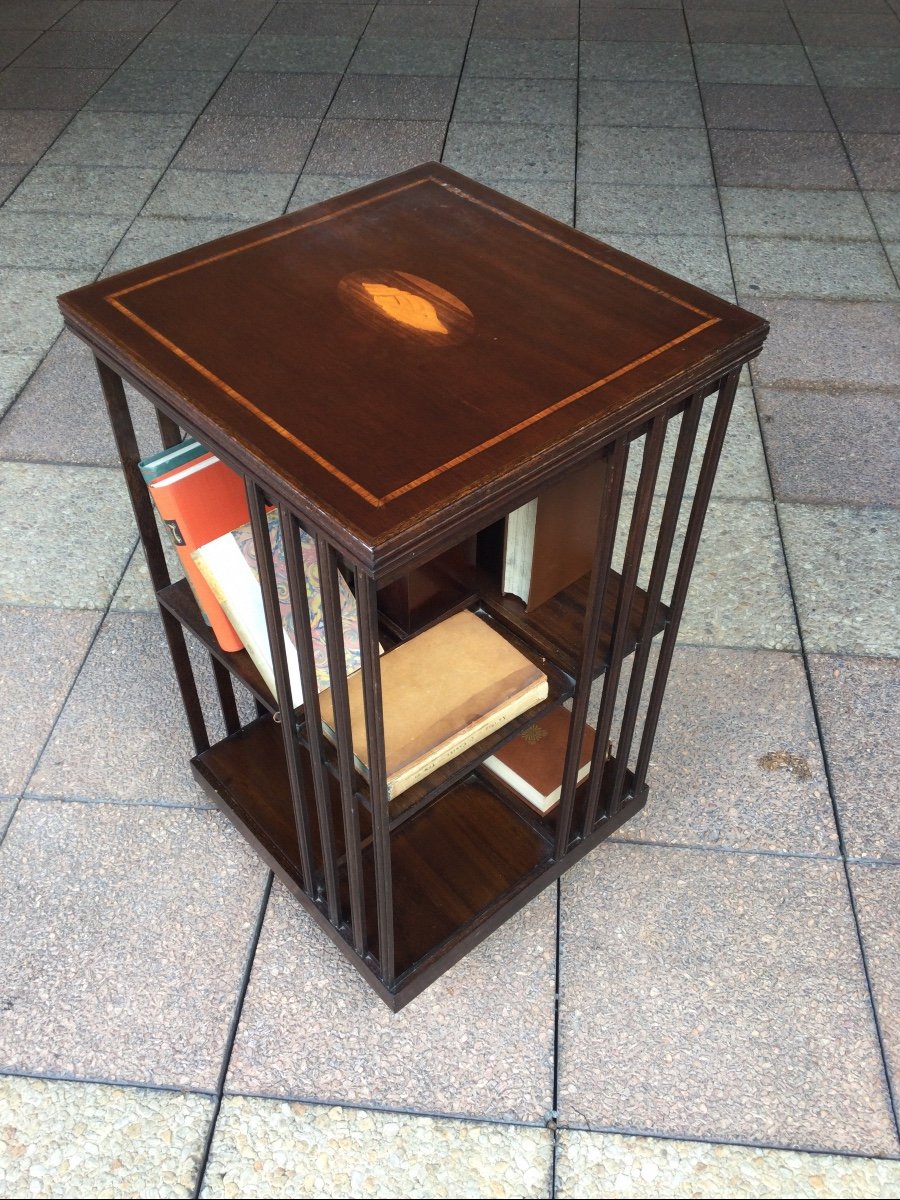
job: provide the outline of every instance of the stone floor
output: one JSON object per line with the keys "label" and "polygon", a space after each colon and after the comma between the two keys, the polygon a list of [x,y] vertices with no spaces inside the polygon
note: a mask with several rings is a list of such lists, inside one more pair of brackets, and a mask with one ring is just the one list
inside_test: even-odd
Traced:
{"label": "stone floor", "polygon": [[[0,678],[0,1194],[7,1196],[898,1196],[900,1159],[894,1102],[900,1088],[900,957],[895,936],[900,868],[897,731],[898,405],[900,398],[900,6],[896,0],[466,0],[429,4],[341,0],[0,0],[0,413]],[[200,794],[187,769],[188,743],[89,360],[61,328],[53,297],[62,290],[436,157],[599,237],[766,315],[773,335],[742,387],[684,624],[645,813],[393,1018]],[[138,411],[143,446],[153,447],[152,422]]]}

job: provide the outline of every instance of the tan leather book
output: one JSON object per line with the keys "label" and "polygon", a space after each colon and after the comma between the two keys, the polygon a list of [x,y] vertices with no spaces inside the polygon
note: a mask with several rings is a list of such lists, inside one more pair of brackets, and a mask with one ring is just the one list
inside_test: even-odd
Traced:
{"label": "tan leather book", "polygon": [[[484,762],[483,766],[544,815],[559,803],[570,724],[570,713],[565,708],[558,708],[528,727]],[[596,731],[589,725],[585,725],[577,778],[580,783],[589,773]]]}
{"label": "tan leather book", "polygon": [[[464,610],[384,654],[381,664],[386,771],[389,798],[395,797],[475,743],[546,698],[549,689],[546,675],[499,633],[473,613]],[[368,779],[368,758],[361,671],[347,678],[354,753],[358,769]],[[333,702],[330,688],[319,696],[323,726],[331,741],[335,739]]]}
{"label": "tan leather book", "polygon": [[530,611],[590,572],[595,551],[602,497],[601,465],[593,463],[566,478],[525,505],[509,514],[506,521],[502,591],[523,599]]}

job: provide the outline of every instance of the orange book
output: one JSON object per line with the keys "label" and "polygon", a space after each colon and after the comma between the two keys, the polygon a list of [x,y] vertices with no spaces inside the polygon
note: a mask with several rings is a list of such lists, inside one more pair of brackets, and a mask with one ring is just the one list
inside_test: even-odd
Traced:
{"label": "orange book", "polygon": [[[543,815],[559,803],[570,724],[570,712],[559,707],[526,729],[482,764]],[[590,769],[596,730],[586,724],[584,728],[577,777],[579,783],[585,779]]]}
{"label": "orange book", "polygon": [[205,614],[222,649],[226,651],[241,650],[243,644],[192,557],[192,551],[248,522],[249,514],[244,485],[240,477],[211,453],[173,470],[152,481],[149,490],[160,515],[171,531],[178,555],[198,603]]}

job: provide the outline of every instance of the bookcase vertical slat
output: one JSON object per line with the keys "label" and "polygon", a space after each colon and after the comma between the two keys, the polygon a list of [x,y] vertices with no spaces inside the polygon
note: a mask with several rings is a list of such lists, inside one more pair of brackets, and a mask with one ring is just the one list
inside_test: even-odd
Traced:
{"label": "bookcase vertical slat", "polygon": [[683,411],[648,583],[644,615],[630,677],[616,751],[616,767],[612,790],[612,812],[618,811],[622,801],[623,789],[646,671],[653,642],[653,625],[661,600],[685,489],[704,400],[703,392],[693,394]]}
{"label": "bookcase vertical slat", "polygon": [[[157,593],[170,584],[170,577],[149,492],[138,468],[140,454],[121,377],[95,355],[95,363],[153,587]],[[195,752],[200,753],[209,748],[210,743],[192,665],[188,653],[183,629],[179,621],[161,605],[158,605]]]}
{"label": "bookcase vertical slat", "polygon": [[643,788],[681,618],[718,463],[725,437],[740,373],[739,368],[722,377],[713,418],[696,487],[669,607],[669,619],[663,637],[650,695],[635,773],[635,786]]}
{"label": "bookcase vertical slat", "polygon": [[323,868],[325,900],[330,922],[337,926],[340,922],[340,899],[337,879],[335,839],[329,789],[324,766],[317,674],[311,633],[309,601],[300,547],[301,528],[295,516],[285,506],[279,506],[279,514],[282,525],[288,586],[293,616],[301,682],[303,691],[306,739],[308,747],[318,823]]}
{"label": "bookcase vertical slat", "polygon": [[226,732],[230,734],[235,733],[242,727],[236,701],[231,674],[216,657],[210,654],[210,661],[213,671],[213,675]]}
{"label": "bookcase vertical slat", "polygon": [[182,431],[176,422],[160,409],[156,409],[156,417],[162,443],[164,448],[168,449],[178,444],[182,439]]}
{"label": "bookcase vertical slat", "polygon": [[304,890],[312,897],[315,893],[315,880],[312,862],[309,810],[301,766],[295,711],[295,699],[292,695],[266,509],[265,496],[257,484],[249,477],[245,482],[259,578],[261,588],[281,722],[282,734]]}
{"label": "bookcase vertical slat", "polygon": [[604,602],[608,584],[628,457],[628,437],[620,437],[605,451],[603,459],[603,483],[604,497],[584,617],[581,652],[564,765],[555,846],[555,858],[562,858],[568,850],[572,826],[579,762],[593,675],[592,671],[601,629]]}
{"label": "bookcase vertical slat", "polygon": [[389,805],[385,752],[376,586],[370,577],[357,570],[355,576],[360,631],[361,661],[371,808],[375,878],[376,910],[378,934],[378,957],[383,981],[388,987],[393,983],[395,974],[393,894],[391,860]]}
{"label": "bookcase vertical slat", "polygon": [[343,628],[341,615],[337,555],[330,543],[323,536],[317,536],[316,542],[321,586],[330,682],[333,706],[340,795],[343,818],[347,877],[349,893],[351,938],[357,954],[364,958],[367,948],[366,910],[363,875],[358,801],[356,797],[352,731],[349,707]]}
{"label": "bookcase vertical slat", "polygon": [[[593,828],[596,820],[607,747],[626,645],[626,637],[653,499],[657,475],[665,438],[667,419],[662,413],[653,418],[646,436],[637,491],[632,510],[625,551],[622,576],[613,624],[608,666],[603,682],[582,833],[585,837]],[[615,797],[611,797],[611,803],[615,805]]]}

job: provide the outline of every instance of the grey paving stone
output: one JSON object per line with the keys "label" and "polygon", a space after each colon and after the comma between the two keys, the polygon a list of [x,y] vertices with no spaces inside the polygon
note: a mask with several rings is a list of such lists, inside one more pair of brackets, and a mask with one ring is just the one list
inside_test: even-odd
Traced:
{"label": "grey paving stone", "polygon": [[[577,86],[575,80],[537,79],[507,79],[473,77],[462,79],[453,112],[454,122],[509,122],[524,124],[574,125],[576,118],[576,102]],[[583,107],[584,99],[583,93],[580,99]]]}
{"label": "grey paving stone", "polygon": [[865,193],[865,198],[877,229],[883,239],[900,239],[900,196],[895,192],[869,191]]}
{"label": "grey paving stone", "polygon": [[810,675],[846,851],[850,857],[897,860],[900,856],[900,757],[895,731],[900,717],[900,664],[894,659],[810,655]]}
{"label": "grey paving stone", "polygon": [[795,15],[800,35],[807,46],[833,46],[845,49],[852,47],[877,47],[900,46],[900,26],[895,15],[888,11],[880,13],[842,12],[824,12],[814,13],[801,11]]}
{"label": "grey paving stone", "polygon": [[897,421],[900,416],[900,395],[857,392],[783,392],[759,388],[757,398],[776,498],[795,502],[900,506],[900,438]]}
{"label": "grey paving stone", "polygon": [[42,34],[16,60],[17,66],[24,69],[48,67],[55,68],[98,68],[119,66],[135,47],[140,39],[140,35],[133,32],[73,32],[51,29]]}
{"label": "grey paving stone", "polygon": [[375,176],[354,177],[310,174],[304,173],[301,177],[288,204],[288,211],[293,211],[346,192],[375,180]]}
{"label": "grey paving stone", "polygon": [[552,1103],[553,1009],[555,984],[555,893],[549,888],[397,1015],[393,1015],[285,890],[277,885],[270,902],[231,1059],[226,1090],[453,1114],[543,1122]]}
{"label": "grey paving stone", "polygon": [[70,113],[45,111],[4,112],[0,127],[0,161],[12,164],[17,163],[32,164],[37,161],[69,121]]}
{"label": "grey paving stone", "polygon": [[0,527],[4,536],[4,554],[0,563],[0,603],[88,609],[105,608],[134,544],[134,527],[121,473],[105,468],[1,463]]}
{"label": "grey paving stone", "polygon": [[167,34],[225,33],[242,34],[251,34],[259,27],[272,6],[271,0],[181,0],[161,22],[160,29]]}
{"label": "grey paving stone", "polygon": [[43,351],[8,352],[0,350],[0,417],[7,411],[43,357]]}
{"label": "grey paving stone", "polygon": [[728,240],[737,291],[742,303],[751,304],[757,295],[782,296],[800,296],[851,299],[900,299],[896,281],[881,246],[874,242],[833,242],[793,239],[742,238],[732,236]]}
{"label": "grey paving stone", "polygon": [[[549,1130],[470,1122],[335,1107],[295,1104],[245,1097],[225,1097],[220,1111],[201,1196],[222,1197],[263,1189],[267,1196],[288,1198],[306,1190],[324,1198],[360,1194],[370,1197],[387,1196],[391,1190],[407,1197],[464,1196],[547,1197],[552,1173],[552,1136]],[[275,1147],[292,1147],[289,1159]]]}
{"label": "grey paving stone", "polygon": [[6,832],[16,809],[17,800],[14,798],[0,800],[0,839],[1,841]]}
{"label": "grey paving stone", "polygon": [[148,32],[172,9],[174,0],[82,0],[67,12],[55,27],[62,30],[101,31],[133,30],[144,33]]}
{"label": "grey paving stone", "polygon": [[315,36],[334,36],[360,37],[373,11],[373,4],[333,4],[279,3],[274,6],[260,28],[260,32],[267,35]]}
{"label": "grey paving stone", "polygon": [[8,1070],[214,1090],[263,891],[265,870],[249,848],[219,815],[150,807],[23,801],[1,848],[0,904],[4,914],[0,955],[6,1002],[0,1023],[0,1061]]}
{"label": "grey paving stone", "polygon": [[709,8],[705,9],[692,9],[687,14],[687,22],[692,43],[703,43],[771,45],[795,45],[799,40],[796,29],[787,12],[775,9],[765,13],[751,10]]}
{"label": "grey paving stone", "polygon": [[466,53],[466,42],[464,38],[453,38],[379,37],[366,35],[360,42],[354,53],[348,69],[351,73],[374,74],[395,74],[451,76],[458,75]]}
{"label": "grey paving stone", "polygon": [[452,77],[430,76],[345,75],[329,111],[329,117],[338,119],[413,120],[449,120],[456,93],[456,82]]}
{"label": "grey paving stone", "polygon": [[690,186],[662,186],[608,185],[581,183],[578,190],[578,227],[601,238],[611,233],[664,234],[690,234],[712,236],[724,235],[716,189]]}
{"label": "grey paving stone", "polygon": [[444,122],[406,121],[327,120],[322,124],[306,165],[312,174],[386,175],[439,157],[445,129]]}
{"label": "grey paving stone", "polygon": [[103,274],[108,275],[131,269],[135,266],[191,248],[230,234],[250,223],[244,218],[232,218],[223,220],[206,218],[155,217],[138,217],[108,263]]}
{"label": "grey paving stone", "polygon": [[900,49],[893,47],[859,48],[829,47],[809,47],[809,55],[819,83],[824,88],[845,86],[861,88],[884,87],[894,87],[900,74]]}
{"label": "grey paving stone", "polygon": [[[120,582],[113,596],[110,606],[110,613],[140,613],[158,616],[158,608],[155,591],[150,577],[143,548],[139,544],[133,552]],[[175,550],[170,533],[157,517],[157,525],[170,578],[173,582],[184,577],[184,572]],[[253,719],[248,710],[247,720]]]}
{"label": "grey paving stone", "polygon": [[73,112],[82,106],[97,90],[110,74],[110,68],[90,69],[79,69],[71,68],[38,70],[13,66],[0,73],[0,109],[58,109]]}
{"label": "grey paving stone", "polygon": [[256,115],[243,117],[211,117],[203,115],[199,118],[174,161],[174,165],[181,168],[299,173],[316,135],[319,123],[312,119],[299,119]]}
{"label": "grey paving stone", "polygon": [[663,81],[695,82],[696,78],[691,50],[688,46],[672,44],[584,42],[581,48],[579,67],[582,79],[627,80],[644,82]]}
{"label": "grey paving stone", "polygon": [[223,33],[211,34],[177,34],[155,30],[141,42],[127,62],[130,69],[174,71],[186,70],[227,72],[246,46],[248,38],[244,35]]}
{"label": "grey paving stone", "polygon": [[867,189],[900,190],[900,134],[863,134],[855,133],[847,136],[848,152],[860,186]]}
{"label": "grey paving stone", "polygon": [[712,185],[713,177],[707,138],[702,130],[587,127],[579,132],[579,181],[615,184],[657,184],[663,162],[667,180],[674,185]]}
{"label": "grey paving stone", "polygon": [[[382,38],[397,38],[422,37],[430,39],[466,39],[472,29],[475,4],[402,4],[378,3],[372,11],[365,28],[365,37]],[[361,27],[354,31],[358,34],[362,32]],[[576,36],[574,29],[569,36]],[[547,32],[541,36],[551,36]]]}
{"label": "grey paving stone", "polygon": [[579,88],[578,120],[582,126],[599,125],[702,127],[704,123],[698,88],[692,83],[639,82],[584,79]]}
{"label": "grey paving stone", "polygon": [[611,232],[607,240],[619,249],[693,284],[733,301],[734,291],[725,238],[676,235],[640,234]]}
{"label": "grey paving stone", "polygon": [[478,176],[488,172],[496,178],[569,181],[575,176],[575,130],[564,126],[524,125],[496,123],[452,123],[449,129],[443,159],[446,164],[466,174]]}
{"label": "grey paving stone", "polygon": [[313,37],[282,35],[269,35],[260,33],[252,39],[237,63],[237,70],[289,72],[326,73],[340,73],[346,69],[356,46],[356,39],[344,37]]}
{"label": "grey paving stone", "polygon": [[77,0],[7,0],[0,10],[0,27],[4,30],[39,30],[48,28],[61,18],[74,4]]}
{"label": "grey paving stone", "polygon": [[72,1197],[88,1197],[102,1194],[137,1195],[156,1188],[166,1195],[188,1196],[193,1194],[214,1109],[213,1098],[194,1094],[50,1080],[7,1077],[0,1080],[0,1118],[4,1123],[7,1153],[4,1183],[10,1194],[49,1197],[65,1189]]}
{"label": "grey paving stone", "polygon": [[712,127],[758,130],[795,130],[802,131],[833,130],[834,124],[818,87],[784,85],[718,84],[708,83],[703,86],[704,110],[708,124]]}
{"label": "grey paving stone", "polygon": [[574,181],[567,182],[519,179],[495,179],[488,172],[479,176],[483,183],[540,211],[566,224],[572,224],[574,203]]}
{"label": "grey paving stone", "polygon": [[896,276],[900,271],[900,242],[889,242],[885,244],[885,251]]}
{"label": "grey paving stone", "polygon": [[798,45],[767,45],[702,43],[693,46],[697,75],[702,84],[749,84],[754,85],[773,84],[814,85],[816,80],[803,48]]}
{"label": "grey paving stone", "polygon": [[48,152],[44,162],[51,165],[101,166],[126,166],[164,169],[182,141],[193,120],[191,114],[162,114],[83,111],[79,113]]}
{"label": "grey paving stone", "polygon": [[34,43],[41,35],[37,30],[9,30],[4,32],[4,36],[0,48],[0,69],[14,62],[28,46]]}
{"label": "grey paving stone", "polygon": [[[0,427],[0,455],[2,459],[115,466],[119,463],[92,356],[86,345],[66,330],[55,343]],[[128,388],[132,416],[142,453],[149,454],[160,447],[159,435],[151,406]]]}
{"label": "grey paving stone", "polygon": [[722,187],[719,192],[728,236],[795,237],[838,238],[851,240],[874,240],[877,235],[865,203],[858,191],[823,191],[792,189]]}
{"label": "grey paving stone", "polygon": [[888,1195],[900,1185],[900,1167],[892,1161],[727,1145],[563,1130],[559,1137],[557,1156],[557,1195],[563,1200],[589,1195],[602,1195],[613,1200],[629,1200],[666,1194],[669,1198],[778,1195],[817,1196],[824,1200],[863,1200],[874,1195]]}
{"label": "grey paving stone", "polygon": [[754,382],[773,387],[835,387],[856,389],[879,388],[895,389],[900,373],[900,308],[886,303],[807,300],[768,300],[761,298],[755,305],[756,310],[770,321],[772,330],[762,354],[751,366]]}
{"label": "grey paving stone", "polygon": [[90,282],[94,273],[86,270],[63,272],[28,269],[0,268],[0,352],[43,356],[62,328],[62,319],[56,303],[56,296],[60,293]]}
{"label": "grey paving stone", "polygon": [[16,188],[28,169],[26,164],[11,164],[0,166],[0,205],[4,202]]}
{"label": "grey paving stone", "polygon": [[[838,856],[839,844],[803,662],[799,656],[763,651],[683,647],[676,650],[648,777],[650,796],[647,807],[617,833],[616,837],[666,843]],[[632,762],[636,758],[640,725],[632,747]]]}
{"label": "grey paving stone", "polygon": [[173,168],[164,175],[144,209],[145,216],[206,217],[260,222],[281,215],[295,184],[295,174],[250,173],[219,171],[187,171]]}
{"label": "grey paving stone", "polygon": [[525,4],[504,2],[495,4],[478,4],[472,34],[474,40],[507,38],[513,40],[521,39],[525,32],[532,39],[560,40],[577,38],[579,31],[577,7],[567,4],[538,5],[532,1]]}
{"label": "grey paving stone", "polygon": [[578,44],[573,40],[544,41],[529,39],[504,39],[482,38],[471,42],[465,57],[463,77],[480,76],[499,78],[543,78],[574,79],[578,72]]}
{"label": "grey paving stone", "polygon": [[128,227],[128,216],[98,216],[2,211],[0,215],[0,264],[5,266],[68,269],[86,268],[99,271]]}
{"label": "grey paving stone", "polygon": [[99,621],[97,612],[72,612],[47,609],[0,606],[0,693],[4,698],[0,713],[0,794],[17,795],[22,791],[78,671]]}
{"label": "grey paving stone", "polygon": [[837,126],[843,133],[900,133],[900,91],[896,88],[831,87],[826,90],[827,100]]}
{"label": "grey paving stone", "polygon": [[96,215],[114,215],[133,216],[138,212],[159,178],[157,169],[63,166],[38,163],[6,204],[6,212],[42,212]]}
{"label": "grey paving stone", "polygon": [[850,870],[853,891],[857,906],[875,1000],[885,1044],[888,1066],[895,1088],[900,1080],[900,1022],[898,1018],[900,995],[900,959],[896,938],[896,917],[900,871],[896,866],[853,866]]}
{"label": "grey paving stone", "polygon": [[750,856],[618,844],[604,847],[562,877],[562,894],[559,1106],[561,1123],[730,1141],[891,1155],[898,1150],[842,866],[835,862],[778,856]]}
{"label": "grey paving stone", "polygon": [[126,65],[112,75],[106,84],[93,97],[87,106],[90,111],[109,111],[162,113],[169,112],[200,114],[221,80],[220,72],[188,71],[169,71],[133,69]]}
{"label": "grey paving stone", "polygon": [[832,188],[853,188],[855,181],[837,133],[823,132],[738,131],[711,128],[710,137],[719,186],[791,187],[827,189]]}
{"label": "grey paving stone", "polygon": [[810,506],[782,503],[779,508],[786,553],[806,649],[822,652],[873,655],[900,655],[900,624],[897,601],[900,590],[900,513],[893,509]]}
{"label": "grey paving stone", "polygon": [[622,9],[612,6],[593,6],[585,8],[581,16],[581,35],[583,39],[604,42],[621,42],[688,43],[688,34],[683,15],[674,9]]}
{"label": "grey paving stone", "polygon": [[208,116],[243,116],[258,115],[321,118],[325,113],[341,77],[335,74],[299,74],[291,72],[260,72],[242,71],[233,73],[226,78],[207,110]]}

